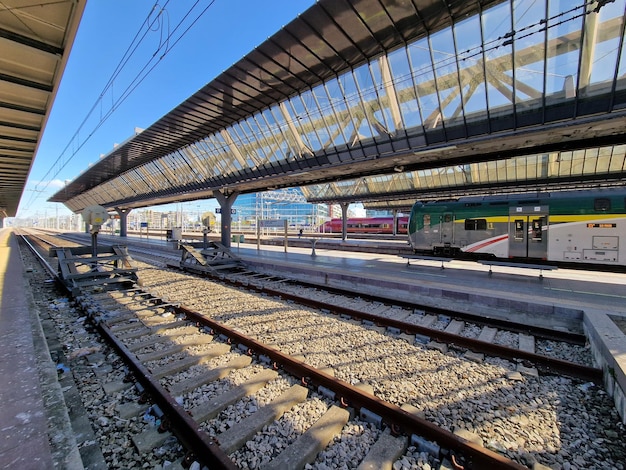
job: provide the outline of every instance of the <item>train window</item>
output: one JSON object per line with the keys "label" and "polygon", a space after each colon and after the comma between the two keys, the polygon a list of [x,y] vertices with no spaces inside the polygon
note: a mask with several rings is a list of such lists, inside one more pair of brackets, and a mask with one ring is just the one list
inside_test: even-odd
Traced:
{"label": "train window", "polygon": [[515,233],[514,237],[515,241],[523,241],[524,239],[524,221],[520,219],[514,221],[515,231]]}
{"label": "train window", "polygon": [[597,198],[595,199],[594,200],[594,210],[597,211],[607,211],[611,209],[611,203],[610,199],[606,198]]}
{"label": "train window", "polygon": [[465,230],[486,230],[487,228],[487,223],[486,219],[466,219],[465,222]]}
{"label": "train window", "polygon": [[543,218],[538,218],[540,219],[534,219],[532,222],[532,240],[535,241],[540,242],[542,239],[542,226]]}
{"label": "train window", "polygon": [[443,221],[443,222],[447,223],[452,221],[452,214],[444,214]]}
{"label": "train window", "polygon": [[429,227],[430,225],[431,218],[430,214],[425,214],[423,217],[423,223],[424,227]]}

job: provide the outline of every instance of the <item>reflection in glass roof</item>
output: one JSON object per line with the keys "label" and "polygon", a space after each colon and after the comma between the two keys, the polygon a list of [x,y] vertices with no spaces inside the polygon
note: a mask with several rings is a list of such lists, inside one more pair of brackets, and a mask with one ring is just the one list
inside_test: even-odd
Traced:
{"label": "reflection in glass roof", "polygon": [[512,186],[516,188],[529,184],[531,188],[537,188],[536,184],[546,185],[591,179],[596,180],[600,176],[609,180],[613,174],[618,175],[626,171],[626,145],[606,147],[530,155],[501,160],[459,165],[343,181],[325,184],[302,187],[303,193],[309,202],[362,201],[372,199],[372,195],[383,195],[389,199],[400,198],[409,194],[425,194],[432,193],[432,198],[440,198],[442,193],[449,195],[460,195],[470,193],[477,188],[483,188]]}
{"label": "reflection in glass roof", "polygon": [[[362,158],[375,158],[403,151],[410,152],[412,148],[398,148],[397,142],[409,142],[413,148],[424,147],[441,132],[447,140],[495,133],[502,130],[560,119],[565,105],[574,103],[578,114],[606,112],[611,108],[593,97],[621,90],[626,86],[623,41],[625,0],[611,2],[540,0],[508,0],[393,51],[279,103],[167,155],[122,174],[66,202],[73,211],[94,204],[109,205],[180,194],[180,200],[193,197],[193,192],[222,188],[244,178],[247,170],[259,171],[261,175],[291,172],[325,164],[318,158],[326,154],[334,164],[348,164],[355,158],[350,149],[362,146]],[[304,189],[315,200],[324,200],[350,193],[356,198],[375,192],[396,192],[489,183],[513,184],[526,179],[571,177],[624,171],[622,146],[598,151],[587,150],[521,157],[506,160],[365,178],[345,183],[335,183]]]}

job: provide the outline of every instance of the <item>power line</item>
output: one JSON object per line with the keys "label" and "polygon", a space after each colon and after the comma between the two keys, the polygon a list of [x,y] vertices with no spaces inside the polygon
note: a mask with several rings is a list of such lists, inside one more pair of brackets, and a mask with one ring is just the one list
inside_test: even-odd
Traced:
{"label": "power line", "polygon": [[[50,183],[71,160],[105,122],[145,79],[166,55],[171,51],[215,2],[215,0],[211,0],[207,6],[192,20],[190,25],[176,37],[170,45],[170,41],[178,30],[192,13],[201,0],[197,0],[188,10],[172,31],[169,30],[169,15],[167,19],[167,35],[163,41],[164,24],[163,19],[167,13],[166,7],[170,0],[167,0],[163,7],[159,7],[158,0],[153,6],[113,72],[102,91],[64,149],[51,166],[42,179],[45,184],[41,189],[39,182],[35,187],[35,194],[44,192],[48,187]],[[149,32],[158,30],[162,33],[158,47],[117,99],[113,100],[109,109],[101,118],[81,143],[79,135],[81,131],[98,106],[102,108],[103,100],[107,92],[112,89],[116,79],[129,62],[131,58],[146,37]],[[63,158],[72,144],[77,144],[68,158],[63,162]],[[29,199],[27,207],[31,205],[35,197]],[[154,24],[158,24],[157,29],[153,29]],[[158,59],[150,66],[156,57]]]}

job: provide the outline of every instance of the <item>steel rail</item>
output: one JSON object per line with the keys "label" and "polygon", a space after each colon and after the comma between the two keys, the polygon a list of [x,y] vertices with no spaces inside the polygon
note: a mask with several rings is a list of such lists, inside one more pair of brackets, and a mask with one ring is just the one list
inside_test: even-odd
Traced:
{"label": "steel rail", "polygon": [[[147,368],[119,341],[106,324],[88,313],[89,318],[93,321],[98,329],[123,358],[125,362],[132,370],[135,376],[166,415],[172,425],[171,430],[183,444],[183,446],[194,454],[194,458],[204,465],[212,469],[234,470],[238,468],[234,463],[219,447],[214,440],[205,432],[200,430],[198,425],[183,407],[179,405],[166,389],[161,386],[159,381],[153,378]],[[62,286],[69,296],[71,291],[62,281],[54,269],[27,239],[25,235],[19,235],[44,267],[54,278],[58,285]],[[79,305],[83,306],[79,300]]]}
{"label": "steel rail", "polygon": [[[558,331],[547,328],[529,325],[522,325],[518,323],[492,317],[487,318],[474,314],[447,309],[442,307],[428,306],[400,300],[396,300],[335,287],[323,286],[306,281],[287,279],[301,285],[317,289],[323,289],[331,293],[360,298],[372,301],[386,301],[393,305],[413,309],[420,309],[427,313],[438,315],[443,315],[455,318],[460,318],[473,323],[490,326],[494,326],[511,331],[530,334],[541,339],[559,341],[581,346],[585,346],[587,339],[584,334],[566,331]],[[241,281],[229,279],[224,275],[216,275],[209,273],[202,273],[198,271],[188,270],[192,272],[204,276],[257,290],[257,291],[270,293],[277,292],[269,288],[252,286]],[[168,263],[166,267],[179,270],[186,270],[176,264]]]}
{"label": "steel rail", "polygon": [[[379,326],[391,327],[408,334],[416,334],[468,349],[473,351],[514,360],[522,360],[530,362],[543,372],[553,374],[557,374],[593,382],[599,385],[603,385],[603,370],[576,363],[487,342],[417,325],[375,315],[344,307],[334,305],[265,287],[256,286],[232,279],[209,276],[233,285],[298,303],[312,308],[333,312],[339,315],[346,315],[356,319],[368,321]],[[454,312],[449,314],[454,317]]]}
{"label": "steel rail", "polygon": [[285,299],[302,303],[313,308],[330,309],[340,315],[347,315],[351,317],[369,321],[380,326],[395,328],[408,334],[418,334],[479,352],[515,360],[521,359],[531,362],[544,372],[560,374],[593,382],[597,384],[603,384],[603,370],[564,360],[487,342],[417,325],[375,315],[355,310],[345,307],[333,306],[313,300],[305,299],[289,294],[285,294],[269,289],[264,289],[263,292],[272,295],[280,296]]}
{"label": "steel rail", "polygon": [[123,357],[135,376],[141,383],[164,413],[171,425],[171,430],[186,448],[192,451],[195,460],[212,469],[223,469],[234,470],[238,468],[225,452],[220,449],[215,440],[202,430],[189,414],[169,393],[141,362],[136,357],[115,335],[104,322],[97,322],[96,326],[104,337],[113,345],[119,354]]}
{"label": "steel rail", "polygon": [[[537,326],[530,325],[526,325],[498,318],[490,317],[487,319],[478,315],[470,313],[457,311],[440,307],[422,305],[400,300],[389,300],[392,304],[405,308],[415,309],[418,308],[432,314],[464,319],[473,323],[497,327],[520,333],[526,333],[542,339],[566,342],[577,345],[584,346],[587,340],[584,334],[566,331],[559,331]],[[381,297],[334,287],[320,286],[313,283],[298,281],[299,283],[316,288],[322,288],[330,292],[346,295],[357,296],[361,298],[376,301],[381,301]]]}
{"label": "steel rail", "polygon": [[310,386],[314,383],[330,390],[336,394],[336,398],[343,404],[357,408],[364,408],[380,416],[384,422],[396,432],[404,431],[407,435],[415,434],[437,442],[443,447],[457,452],[470,460],[474,468],[521,470],[527,468],[503,456],[460,437],[426,420],[412,414],[393,404],[384,401],[351,385],[302,362],[216,321],[210,319],[199,313],[180,306],[177,311],[199,326],[208,327],[215,333],[227,336],[232,342],[243,345],[251,353],[266,356],[272,361],[274,368],[280,368],[301,379],[305,385]]}

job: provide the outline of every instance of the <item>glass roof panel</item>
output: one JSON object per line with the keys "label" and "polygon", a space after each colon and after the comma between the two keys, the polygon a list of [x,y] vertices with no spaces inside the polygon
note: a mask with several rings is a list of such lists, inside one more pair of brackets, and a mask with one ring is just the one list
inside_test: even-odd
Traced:
{"label": "glass roof panel", "polygon": [[613,157],[613,152],[611,148],[603,147],[598,150],[598,159],[597,166],[596,170],[598,174],[607,173],[611,171],[611,164]]}
{"label": "glass roof panel", "polygon": [[[582,18],[584,11],[580,6],[579,1],[548,0],[547,47],[546,52],[547,58],[545,78],[546,88],[545,93],[547,99],[553,95],[555,99],[562,99],[570,80],[573,86],[578,80],[578,70],[580,49],[579,44],[579,32],[582,26]],[[573,37],[570,44],[564,38]]]}
{"label": "glass roof panel", "polygon": [[394,96],[388,96],[386,87],[383,81],[381,66],[381,60],[376,61],[372,61],[367,69],[363,68],[363,73],[357,76],[357,80],[362,93],[367,118],[376,135],[385,137],[395,133],[396,129],[395,127],[391,109],[391,100],[395,100]]}
{"label": "glass roof panel", "polygon": [[156,163],[164,174],[168,179],[170,183],[174,183],[180,185],[185,184],[187,181],[182,168],[178,159],[174,158],[173,154],[169,154],[164,157],[157,160]]}
{"label": "glass roof panel", "polygon": [[441,121],[439,111],[439,104],[435,86],[434,74],[428,39],[425,38],[408,45],[408,51],[419,103],[423,123],[426,128],[434,128],[441,125]]}
{"label": "glass roof panel", "polygon": [[150,182],[150,186],[155,190],[161,190],[165,188],[165,184],[166,180],[164,176],[156,162],[155,161],[138,168],[134,170],[143,178]]}
{"label": "glass roof panel", "polygon": [[339,77],[338,80],[343,95],[347,104],[348,114],[350,118],[350,125],[346,126],[345,134],[350,136],[348,142],[351,146],[358,140],[360,140],[373,137],[374,133],[366,118],[366,114],[361,97],[363,92],[359,87],[355,77],[360,77],[362,81],[367,81],[367,76],[370,72],[366,63],[353,72],[349,72]]}
{"label": "glass roof panel", "polygon": [[[286,159],[285,148],[287,145],[284,137],[280,132],[281,128],[279,122],[276,121],[276,116],[270,109],[266,109],[261,113],[267,125],[268,130],[272,136],[272,141],[269,145],[268,151],[266,153],[268,156],[268,160],[273,161],[282,160]],[[280,117],[280,112],[277,113]]]}
{"label": "glass roof panel", "polygon": [[294,157],[298,153],[295,144],[291,143],[293,139],[288,133],[288,128],[286,118],[281,111],[280,106],[277,105],[270,108],[270,112],[274,118],[276,129],[275,137],[277,142],[279,145],[274,153],[270,157],[270,161],[283,161]]}
{"label": "glass roof panel", "polygon": [[252,116],[246,120],[246,123],[255,137],[256,139],[256,147],[255,151],[259,160],[265,161],[269,161],[272,154],[271,150],[271,143],[275,142],[274,137],[269,132],[266,124],[264,120],[261,116]]}
{"label": "glass roof panel", "polygon": [[434,66],[439,96],[440,106],[442,113],[442,118],[446,120],[462,118],[461,98],[458,78],[458,74],[454,41],[451,28],[447,28],[430,36],[430,43]]}
{"label": "glass roof panel", "polygon": [[[305,93],[310,93],[310,100],[306,99],[306,94],[304,100],[309,112],[311,121],[316,123],[315,130],[320,140],[320,149],[325,149],[332,146],[333,137],[332,136],[338,127],[337,122],[324,85],[320,85]],[[312,149],[315,151],[318,149]]]}
{"label": "glass roof panel", "polygon": [[244,134],[247,144],[239,149],[248,157],[248,161],[253,161],[261,165],[270,160],[271,156],[263,151],[263,147],[264,137],[257,122],[251,118],[243,120],[238,123],[240,131]]}
{"label": "glass roof panel", "polygon": [[504,2],[484,11],[482,15],[482,25],[483,39],[485,43],[485,52],[487,88],[487,97],[490,111],[508,111],[513,102],[512,63],[512,44],[504,40],[511,31],[511,7],[510,2]]}
{"label": "glass roof panel", "polygon": [[597,170],[597,163],[598,149],[585,149],[585,154],[583,166],[583,174],[596,174]]}
{"label": "glass roof panel", "polygon": [[254,152],[251,152],[251,143],[252,137],[249,130],[244,129],[240,123],[236,123],[229,127],[227,132],[232,137],[234,146],[233,151],[236,149],[244,158],[244,166],[249,168],[256,167],[262,164],[262,161],[258,158]]}
{"label": "glass roof panel", "polygon": [[[317,107],[311,91],[307,91],[304,93],[296,96],[290,99],[287,103],[290,109],[290,112],[294,118],[294,125],[298,130],[303,141],[307,148],[314,152],[322,149],[322,142],[317,131],[318,126],[323,131],[323,122],[321,119],[321,115]],[[328,132],[324,132],[324,135],[328,135]]]}
{"label": "glass roof panel", "polygon": [[545,0],[513,0],[513,19],[514,23],[513,30],[521,32],[515,35],[514,46],[515,67],[513,72],[515,79],[515,100],[517,104],[530,99],[539,99],[543,96],[544,84],[545,54],[545,30],[543,20],[546,16],[546,10],[547,4]]}
{"label": "glass roof panel", "polygon": [[585,161],[585,150],[577,150],[572,153],[572,166],[571,175],[582,175]]}
{"label": "glass roof panel", "polygon": [[207,170],[207,152],[203,150],[203,147],[201,143],[198,143],[181,150],[186,155],[190,162],[193,171],[198,179],[208,179],[210,175]]}
{"label": "glass roof panel", "polygon": [[113,187],[118,191],[120,195],[119,200],[130,196],[136,194],[136,192],[131,184],[128,179],[124,175],[120,175],[120,178],[115,179],[110,182],[112,187]]}
{"label": "glass roof panel", "polygon": [[[459,67],[459,76],[461,84],[461,92],[463,99],[463,106],[466,117],[472,114],[477,114],[483,118],[483,112],[487,109],[484,72],[483,65],[482,42],[479,16],[473,16],[454,25],[454,34],[456,45],[457,62]],[[460,110],[454,112],[459,115]]]}
{"label": "glass roof panel", "polygon": [[609,168],[609,172],[618,172],[626,170],[626,145],[619,145],[614,147],[612,152],[611,157]]}
{"label": "glass roof panel", "polygon": [[245,164],[244,160],[227,130],[223,130],[222,132],[213,134],[202,140],[202,143],[207,150],[207,154],[209,158],[207,165],[210,172],[211,176],[216,177],[243,168]]}
{"label": "glass roof panel", "polygon": [[313,95],[320,110],[329,132],[329,140],[326,146],[336,146],[346,142],[347,140],[344,135],[344,127],[342,124],[347,118],[347,110],[345,101],[341,95],[339,86],[337,81],[333,78],[325,83],[313,89]]}
{"label": "glass roof panel", "polygon": [[401,48],[389,54],[388,60],[391,71],[392,79],[399,104],[403,123],[406,128],[414,128],[421,125],[422,123],[418,102],[406,48]]}
{"label": "glass roof panel", "polygon": [[517,183],[537,180],[558,182],[558,180],[572,176],[603,176],[612,172],[622,172],[626,166],[626,145],[621,146],[596,148],[574,151],[534,154],[502,160],[481,162],[408,172],[374,176],[333,183],[308,186],[301,188],[308,200],[317,201],[325,199],[330,200],[334,198],[342,200],[353,198],[356,202],[361,197],[374,196],[393,197],[395,193],[403,193],[428,189],[462,188],[470,190],[472,186]]}
{"label": "glass roof panel", "polygon": [[[597,15],[586,15],[585,20],[585,41],[583,45],[584,63],[581,73],[581,94],[607,93],[612,86],[615,75],[616,66],[620,49],[622,45],[622,30],[626,0],[616,0],[602,6]],[[605,84],[601,87],[593,86],[599,83]],[[588,83],[589,87],[582,88]],[[587,81],[583,75],[588,76]]]}

